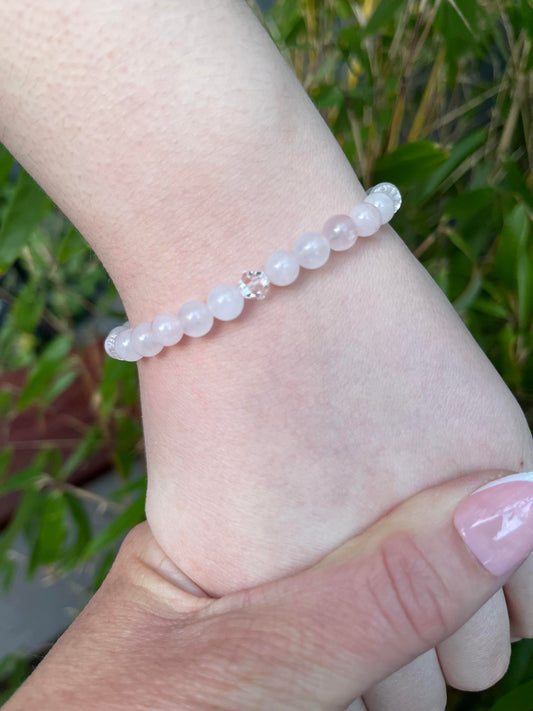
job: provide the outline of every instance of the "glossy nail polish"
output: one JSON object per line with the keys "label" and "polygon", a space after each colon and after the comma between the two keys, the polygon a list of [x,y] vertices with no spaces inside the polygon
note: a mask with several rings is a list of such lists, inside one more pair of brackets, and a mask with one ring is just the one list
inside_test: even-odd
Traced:
{"label": "glossy nail polish", "polygon": [[533,550],[533,472],[509,475],[493,481],[475,491],[458,506],[454,518],[454,524],[467,546],[486,569],[496,576],[506,576],[521,564]]}

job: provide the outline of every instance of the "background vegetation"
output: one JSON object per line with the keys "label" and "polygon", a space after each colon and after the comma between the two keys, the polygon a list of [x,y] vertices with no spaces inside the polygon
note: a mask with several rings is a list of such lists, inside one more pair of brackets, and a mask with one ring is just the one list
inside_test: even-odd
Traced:
{"label": "background vegetation", "polygon": [[[533,241],[530,230],[533,207],[532,63],[533,7],[531,0],[278,0],[264,16],[265,25],[328,123],[366,187],[383,179],[397,183],[405,195],[404,205],[393,224],[439,284],[522,405],[531,424],[533,417]],[[44,417],[56,398],[77,380],[91,378],[93,423],[83,425],[68,457],[54,440],[37,443],[32,463],[7,478],[14,447],[0,452],[0,496],[16,489],[22,494],[16,513],[0,537],[0,582],[8,588],[16,567],[11,544],[19,534],[27,540],[29,555],[23,563],[29,576],[45,567],[54,577],[79,566],[92,566],[94,590],[109,566],[118,537],[143,517],[144,481],[131,478],[132,461],[142,453],[139,422],[131,413],[137,396],[135,371],[129,365],[106,359],[96,376],[88,372],[79,348],[101,336],[103,326],[122,317],[113,287],[82,239],[23,170],[17,168],[9,154],[0,145],[0,374],[23,367],[28,371],[22,388],[0,382],[0,415],[9,423],[32,407]],[[516,643],[508,676],[493,689],[481,694],[450,693],[449,710],[531,711],[533,707],[533,642]],[[81,462],[105,448],[124,481],[112,501],[86,502],[85,491],[68,481]],[[29,671],[29,662],[11,657],[0,664],[4,700]],[[97,535],[92,532],[86,506],[105,504],[117,514]]]}

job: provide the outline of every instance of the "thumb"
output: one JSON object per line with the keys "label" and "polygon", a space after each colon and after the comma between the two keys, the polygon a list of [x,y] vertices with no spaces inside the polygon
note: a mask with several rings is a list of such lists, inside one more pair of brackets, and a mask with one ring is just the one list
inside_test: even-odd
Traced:
{"label": "thumb", "polygon": [[248,708],[269,706],[281,709],[308,708],[333,709],[344,708],[367,689],[452,634],[488,600],[533,549],[533,473],[502,477],[503,472],[485,472],[429,489],[409,499],[356,538],[351,539],[305,572],[209,602],[199,615],[203,624],[210,621],[210,640],[218,639],[208,652],[231,660],[232,688],[240,688]]}

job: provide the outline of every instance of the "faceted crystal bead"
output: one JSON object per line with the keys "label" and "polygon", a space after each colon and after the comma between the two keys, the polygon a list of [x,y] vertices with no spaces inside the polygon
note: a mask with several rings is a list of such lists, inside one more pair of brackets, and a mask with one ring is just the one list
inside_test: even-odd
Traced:
{"label": "faceted crystal bead", "polygon": [[394,206],[394,210],[396,213],[399,209],[402,203],[401,193],[397,187],[391,183],[385,182],[378,184],[374,186],[369,190],[367,194],[371,194],[377,192],[385,193],[392,201]]}
{"label": "faceted crystal bead", "polygon": [[245,271],[242,275],[239,284],[239,288],[244,298],[249,299],[263,299],[266,297],[270,283],[269,279],[265,273],[261,271]]}

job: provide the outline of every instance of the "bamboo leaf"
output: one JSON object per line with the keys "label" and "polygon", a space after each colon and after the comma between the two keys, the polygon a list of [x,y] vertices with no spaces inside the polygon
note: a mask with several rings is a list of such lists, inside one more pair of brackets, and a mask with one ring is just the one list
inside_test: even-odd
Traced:
{"label": "bamboo leaf", "polygon": [[4,146],[0,142],[0,189],[2,189],[8,178],[12,168],[14,161],[13,157],[11,155]]}
{"label": "bamboo leaf", "polygon": [[4,272],[18,257],[32,232],[36,227],[46,212],[52,208],[52,202],[37,184],[25,171],[21,171],[13,194],[7,208],[5,216],[0,229],[0,273]]}
{"label": "bamboo leaf", "polygon": [[405,187],[430,179],[447,158],[447,154],[433,142],[427,141],[421,141],[402,145],[398,148],[381,159],[376,164],[376,182],[383,180],[392,182],[400,186]]}
{"label": "bamboo leaf", "polygon": [[0,484],[0,496],[4,495],[10,492],[27,489],[34,486],[43,475],[42,469],[34,464],[30,465],[30,466],[18,471],[10,477],[4,482]]}
{"label": "bamboo leaf", "polygon": [[487,139],[487,132],[484,128],[468,135],[456,143],[446,161],[443,162],[428,179],[425,185],[418,194],[418,202],[420,204],[426,201],[435,194],[442,182],[452,174],[462,163],[485,143]]}
{"label": "bamboo leaf", "polygon": [[86,559],[90,558],[95,554],[113,544],[118,542],[130,529],[145,519],[145,497],[143,496],[134,501],[124,512],[119,515],[92,539],[86,548],[82,558]]}
{"label": "bamboo leaf", "polygon": [[54,489],[46,498],[41,516],[39,533],[31,554],[28,570],[30,577],[40,565],[50,565],[58,561],[62,547],[67,535],[65,519],[67,511],[67,507],[64,494]]}
{"label": "bamboo leaf", "polygon": [[381,0],[377,5],[375,10],[363,30],[363,36],[371,36],[377,33],[390,22],[394,19],[394,17],[400,8],[405,4],[403,0]]}

